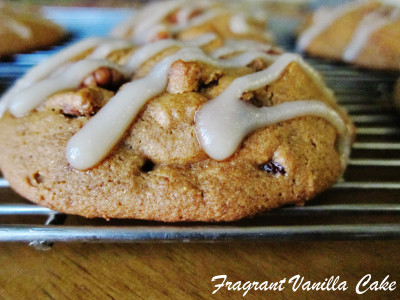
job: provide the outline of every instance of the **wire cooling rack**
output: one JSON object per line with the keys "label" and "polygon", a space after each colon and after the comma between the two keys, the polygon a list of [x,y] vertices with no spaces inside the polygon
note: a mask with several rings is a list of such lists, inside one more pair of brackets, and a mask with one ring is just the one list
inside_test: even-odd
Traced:
{"label": "wire cooling rack", "polygon": [[[54,242],[80,241],[85,242],[208,241],[261,239],[280,240],[361,239],[400,239],[400,118],[393,109],[391,98],[391,92],[396,78],[399,74],[385,72],[374,72],[357,69],[346,65],[308,58],[308,62],[321,72],[330,87],[334,90],[341,105],[347,109],[357,127],[357,139],[354,145],[349,166],[342,180],[326,192],[302,207],[284,207],[251,219],[228,223],[178,223],[168,224],[148,221],[126,220],[114,220],[108,221],[97,219],[90,220],[75,216],[67,216],[48,209],[31,204],[17,195],[10,189],[7,181],[0,177],[0,241],[12,241],[27,242],[39,249],[49,249]],[[66,45],[88,36],[105,36],[115,24],[131,13],[121,9],[75,8],[50,8],[45,9],[45,14],[67,28],[72,34],[69,41],[50,50],[17,56],[13,61],[0,63],[0,91],[3,91],[28,69]],[[291,45],[287,43],[289,50]]]}

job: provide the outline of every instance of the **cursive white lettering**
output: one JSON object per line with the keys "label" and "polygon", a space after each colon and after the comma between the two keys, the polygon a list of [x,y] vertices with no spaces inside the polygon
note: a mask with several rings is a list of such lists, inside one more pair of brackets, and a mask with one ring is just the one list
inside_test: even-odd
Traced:
{"label": "cursive white lettering", "polygon": [[218,288],[211,293],[214,294],[222,287],[223,287],[227,277],[227,275],[216,275],[218,276],[214,276],[211,281],[214,281],[219,279],[223,279],[223,282],[219,284],[216,284],[215,287]]}
{"label": "cursive white lettering", "polygon": [[356,287],[356,293],[359,294],[363,294],[367,292],[368,291],[392,291],[396,289],[396,283],[395,281],[389,282],[391,283],[388,282],[389,276],[388,274],[381,282],[377,281],[374,281],[370,284],[369,284],[372,278],[371,274],[368,274],[361,278]]}

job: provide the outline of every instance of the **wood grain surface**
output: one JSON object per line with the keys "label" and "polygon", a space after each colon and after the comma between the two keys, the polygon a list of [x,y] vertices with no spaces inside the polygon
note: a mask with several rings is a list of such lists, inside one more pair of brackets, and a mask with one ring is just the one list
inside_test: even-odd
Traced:
{"label": "wood grain surface", "polygon": [[[283,291],[250,291],[244,299],[400,299],[400,241],[324,241],[322,242],[248,242],[188,244],[56,244],[51,251],[41,252],[22,244],[8,243],[0,244],[0,299],[243,299],[243,292],[222,289],[212,296],[215,284],[211,280],[212,276],[226,274],[229,281],[278,281],[298,274],[312,281],[322,281],[329,276],[340,276],[341,281],[347,280],[348,290],[344,292],[312,291],[301,291],[293,292],[289,284]],[[396,289],[392,292],[368,292],[360,296],[355,293],[355,285],[365,274],[372,274],[372,280],[382,281],[389,274],[389,281],[396,281]]]}

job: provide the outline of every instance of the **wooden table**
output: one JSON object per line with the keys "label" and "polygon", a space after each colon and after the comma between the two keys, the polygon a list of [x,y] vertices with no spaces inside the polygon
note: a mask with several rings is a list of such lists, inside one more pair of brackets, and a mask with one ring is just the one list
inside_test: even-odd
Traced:
{"label": "wooden table", "polygon": [[[178,243],[168,244],[56,244],[51,251],[41,252],[29,247],[25,244],[0,244],[0,299],[7,299],[243,299],[242,291],[229,291],[225,288],[212,295],[216,282],[210,282],[213,276],[226,274],[229,281],[278,281],[298,274],[305,277],[305,281],[323,282],[325,278],[340,276],[340,281],[346,280],[348,288],[345,292],[341,291],[293,291],[288,283],[283,291],[251,291],[243,298],[251,299],[400,299],[400,241],[324,241],[322,242],[247,242],[187,244]],[[354,290],[358,282],[365,274],[372,274],[372,280],[382,281],[389,274],[389,281],[396,281],[396,289],[392,291],[367,292],[358,296]]]}

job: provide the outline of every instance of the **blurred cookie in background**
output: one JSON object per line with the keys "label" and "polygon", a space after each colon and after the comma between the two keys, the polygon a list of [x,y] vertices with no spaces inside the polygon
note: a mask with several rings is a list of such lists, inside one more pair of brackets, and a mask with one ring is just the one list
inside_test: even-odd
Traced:
{"label": "blurred cookie in background", "polygon": [[352,1],[336,7],[321,7],[317,9],[311,17],[307,19],[300,31],[297,42],[297,49],[310,55],[314,56],[343,61],[368,68],[390,70],[400,70],[400,1]]}
{"label": "blurred cookie in background", "polygon": [[171,38],[183,40],[191,39],[198,36],[208,33],[213,33],[222,40],[229,39],[250,39],[265,42],[273,42],[272,34],[266,30],[267,18],[266,10],[256,3],[251,3],[247,1],[221,2],[223,1],[193,1],[177,0],[175,1],[162,1],[152,2],[143,6],[133,13],[132,16],[118,26],[113,30],[112,35],[116,37],[128,39],[137,44],[144,44],[163,39]]}
{"label": "blurred cookie in background", "polygon": [[0,58],[6,58],[18,53],[22,53],[36,50],[48,47],[56,43],[66,36],[66,31],[60,26],[51,21],[44,18],[37,7],[22,5],[12,5],[7,2],[0,1],[0,37],[1,41],[0,46]]}

